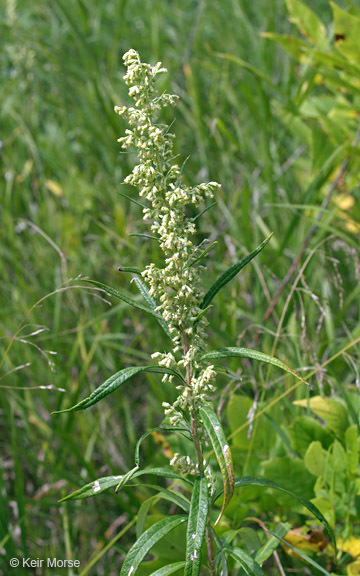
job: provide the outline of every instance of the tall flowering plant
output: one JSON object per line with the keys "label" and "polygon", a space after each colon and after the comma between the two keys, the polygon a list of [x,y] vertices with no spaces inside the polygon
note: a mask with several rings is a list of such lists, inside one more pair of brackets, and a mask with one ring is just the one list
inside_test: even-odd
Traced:
{"label": "tall flowering plant", "polygon": [[[165,576],[181,569],[186,576],[198,576],[204,566],[214,576],[221,573],[225,576],[230,558],[250,576],[264,574],[259,562],[240,548],[225,545],[217,536],[216,528],[237,486],[256,484],[282,489],[277,485],[260,478],[234,478],[231,450],[221,423],[212,406],[217,391],[215,361],[227,357],[248,358],[274,365],[302,380],[295,372],[278,359],[248,348],[230,347],[207,351],[207,316],[217,293],[241,271],[270,241],[271,234],[253,251],[227,270],[205,292],[202,280],[206,269],[204,261],[214,244],[196,242],[197,220],[213,203],[192,217],[189,207],[198,207],[205,201],[214,197],[220,187],[217,182],[202,183],[190,188],[183,183],[182,170],[173,160],[173,135],[168,126],[158,121],[163,107],[176,105],[177,96],[157,92],[156,78],[167,71],[160,62],[153,66],[142,62],[136,50],[129,50],[123,58],[128,71],[124,77],[134,103],[132,107],[115,107],[115,112],[127,120],[130,126],[119,140],[124,150],[135,146],[139,161],[125,181],[139,190],[143,202],[143,217],[158,240],[163,256],[162,266],[149,263],[143,271],[132,268],[121,269],[132,273],[141,298],[137,300],[99,281],[87,280],[103,291],[154,317],[168,337],[169,347],[166,352],[155,350],[150,365],[123,368],[77,404],[61,412],[84,410],[119,388],[138,373],[151,372],[162,374],[163,380],[172,382],[177,390],[176,402],[163,404],[167,424],[145,432],[136,445],[133,468],[123,476],[99,478],[67,496],[64,500],[87,498],[111,488],[121,489],[133,479],[146,475],[168,478],[184,487],[183,492],[161,488],[166,497],[180,509],[181,513],[163,518],[141,533],[123,562],[120,576],[132,576],[157,542],[182,524],[187,523],[187,534],[184,546],[184,560],[160,568],[152,576]],[[144,439],[156,429],[165,432],[180,433],[187,439],[189,448],[184,454],[176,453],[166,468],[142,468],[140,462],[140,448]],[[330,530],[324,517],[310,502],[300,500]],[[262,550],[259,558],[266,559],[266,551]]]}

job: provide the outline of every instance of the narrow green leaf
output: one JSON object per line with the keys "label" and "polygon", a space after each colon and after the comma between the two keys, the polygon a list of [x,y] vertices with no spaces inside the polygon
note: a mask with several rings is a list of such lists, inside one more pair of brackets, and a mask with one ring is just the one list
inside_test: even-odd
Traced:
{"label": "narrow green leaf", "polygon": [[154,475],[160,477],[172,479],[182,481],[188,484],[193,485],[193,481],[181,475],[176,472],[171,468],[167,469],[158,467],[160,468],[156,468],[142,469],[135,473],[134,478],[139,476],[148,475]]}
{"label": "narrow green leaf", "polygon": [[115,492],[117,492],[121,489],[131,480],[135,473],[139,470],[139,466],[137,464],[136,466],[125,474],[120,480],[117,485],[115,489]]}
{"label": "narrow green leaf", "polygon": [[156,237],[151,235],[140,233],[132,233],[128,235],[132,237],[140,237],[153,240],[159,241],[159,238]]}
{"label": "narrow green leaf", "polygon": [[321,572],[327,576],[332,576],[328,571],[311,558],[301,550],[297,548],[291,544],[286,540],[285,540],[277,534],[275,532],[269,531],[270,534],[279,539],[281,542],[292,550],[299,556],[307,563],[311,565]]}
{"label": "narrow green leaf", "polygon": [[273,233],[271,233],[257,248],[237,263],[231,267],[219,277],[217,281],[212,285],[206,294],[200,306],[203,309],[207,307],[218,292],[229,282],[258,254],[259,254],[268,243],[272,237]]}
{"label": "narrow green leaf", "polygon": [[190,219],[193,221],[195,221],[199,218],[210,209],[218,203],[219,202],[215,201],[208,206],[198,214],[194,217]]}
{"label": "narrow green leaf", "polygon": [[[61,502],[68,500],[78,500],[88,498],[101,493],[111,488],[118,486],[120,480],[125,476],[120,475],[118,476],[109,476],[100,478],[90,483],[88,483],[79,489],[69,495],[58,501]],[[193,486],[193,482],[177,473],[173,469],[157,468],[153,468],[149,469],[145,469],[139,470],[133,474],[132,479],[145,475],[152,475],[182,481],[187,483]]]}
{"label": "narrow green leaf", "polygon": [[134,576],[142,561],[155,544],[171,531],[182,524],[187,521],[187,516],[183,515],[177,515],[162,519],[145,531],[135,543],[129,551],[125,559],[121,569],[120,576]]}
{"label": "narrow green leaf", "polygon": [[200,574],[201,562],[201,550],[204,540],[207,520],[209,507],[209,497],[207,483],[207,479],[203,477],[195,479],[190,508],[187,533],[186,562],[183,576],[197,576]]}
{"label": "narrow green leaf", "polygon": [[245,573],[249,576],[265,576],[265,573],[255,560],[243,550],[237,547],[233,548],[224,548],[223,551],[227,553],[235,559],[241,566]]}
{"label": "narrow green leaf", "polygon": [[263,546],[257,550],[255,557],[256,562],[261,565],[270,557],[279,545],[280,543],[279,539],[275,535],[275,534],[281,538],[286,535],[290,528],[290,524],[281,523],[276,526],[273,534],[267,540]]}
{"label": "narrow green leaf", "polygon": [[118,475],[120,476],[112,476],[102,477],[92,482],[85,485],[79,489],[68,495],[60,500],[58,502],[63,502],[69,500],[79,500],[91,497],[95,495],[100,494],[105,491],[117,485],[124,476]]}
{"label": "narrow green leaf", "polygon": [[228,444],[221,424],[217,416],[211,408],[207,406],[203,406],[199,411],[201,419],[212,444],[215,454],[217,460],[222,474],[224,499],[221,511],[214,525],[218,523],[225,509],[232,497],[234,490],[234,473],[231,452]]}
{"label": "narrow green leaf", "polygon": [[148,307],[143,305],[125,294],[111,287],[100,282],[89,279],[84,279],[83,281],[94,285],[106,292],[108,294],[116,298],[125,302],[135,308],[143,311],[153,316],[158,320],[162,317],[152,309]]}
{"label": "narrow green leaf", "polygon": [[190,431],[186,428],[180,427],[155,427],[150,430],[145,432],[139,439],[136,445],[135,452],[135,464],[140,467],[140,447],[143,441],[150,435],[155,431],[169,432],[172,433],[178,431],[186,433],[191,437]]}
{"label": "narrow green leaf", "polygon": [[178,571],[185,566],[185,562],[181,561],[182,562],[177,562],[161,568],[152,573],[150,576],[168,576]]}
{"label": "narrow green leaf", "polygon": [[121,192],[118,192],[119,195],[127,199],[131,202],[143,208],[144,209],[146,209],[146,206],[140,202],[136,199]]}
{"label": "narrow green leaf", "polygon": [[[241,477],[236,479],[234,484],[235,488],[253,485],[255,485],[279,490],[290,495],[296,499],[316,517],[325,527],[329,535],[336,554],[336,541],[334,533],[324,516],[316,506],[306,499],[293,492],[287,488],[268,479],[252,477]],[[214,495],[213,502],[215,503],[218,498],[225,492],[221,489]]]}
{"label": "narrow green leaf", "polygon": [[213,307],[213,305],[209,305],[203,310],[194,318],[193,323],[194,325],[198,323],[201,318]]}
{"label": "narrow green leaf", "polygon": [[208,353],[202,356],[201,360],[212,360],[229,357],[239,357],[257,360],[277,367],[290,374],[307,385],[310,385],[306,381],[293,370],[284,363],[275,357],[263,353],[252,349],[232,347],[228,347],[224,348],[221,348]]}
{"label": "narrow green leaf", "polygon": [[217,244],[217,241],[213,241],[206,249],[204,249],[202,253],[190,263],[190,267],[193,266],[205,256],[206,256],[211,249]]}
{"label": "narrow green leaf", "polygon": [[141,273],[140,269],[131,267],[128,267],[118,266],[117,270],[120,272],[134,273],[140,275],[141,275]]}
{"label": "narrow green leaf", "polygon": [[183,381],[182,376],[173,370],[157,366],[144,366],[142,367],[129,367],[121,370],[108,379],[88,396],[75,405],[67,409],[53,412],[52,414],[56,414],[87,409],[95,404],[99,401],[119,388],[126,382],[135,375],[141,372],[145,372],[166,373],[177,376],[179,378]]}
{"label": "narrow green leaf", "polygon": [[166,334],[171,338],[171,335],[167,324],[161,315],[155,312],[154,311],[158,305],[156,301],[150,294],[145,284],[138,278],[134,278],[134,281],[140,293],[148,305],[151,310],[156,314],[156,317],[160,325]]}

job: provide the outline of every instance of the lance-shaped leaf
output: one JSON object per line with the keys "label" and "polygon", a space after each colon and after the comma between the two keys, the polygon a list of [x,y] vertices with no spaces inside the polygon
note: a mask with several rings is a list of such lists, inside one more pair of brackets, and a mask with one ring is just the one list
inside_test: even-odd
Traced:
{"label": "lance-shaped leaf", "polygon": [[102,477],[90,483],[88,483],[79,489],[68,495],[60,500],[58,502],[63,502],[69,500],[79,500],[91,497],[95,495],[100,494],[105,491],[113,487],[117,486],[119,482],[124,476],[120,475],[118,476],[112,476]]}
{"label": "lance-shaped leaf", "polygon": [[187,521],[187,516],[183,515],[176,515],[162,519],[145,531],[135,543],[129,551],[125,559],[120,572],[120,576],[134,576],[142,561],[155,544],[171,531],[182,524]]}
{"label": "lance-shaped leaf", "polygon": [[119,388],[135,375],[141,372],[167,373],[177,377],[183,382],[181,375],[173,370],[161,367],[154,365],[156,366],[134,367],[129,367],[121,370],[113,375],[89,395],[89,396],[70,408],[58,411],[52,412],[52,414],[57,414],[74,411],[84,410],[92,406],[98,402],[103,398],[110,394]]}
{"label": "lance-shaped leaf", "polygon": [[181,561],[182,562],[177,562],[166,566],[159,569],[152,573],[150,576],[168,576],[178,571],[182,568],[184,567],[185,562]]}
{"label": "lance-shaped leaf", "polygon": [[199,321],[212,307],[212,305],[210,305],[205,308],[206,309],[201,310],[201,312],[195,317],[193,321],[193,325],[195,326]]}
{"label": "lance-shaped leaf", "polygon": [[148,239],[159,241],[159,238],[155,236],[147,234],[141,233],[132,233],[128,235],[132,237],[139,237],[143,238]]}
{"label": "lance-shaped leaf", "polygon": [[235,547],[236,548],[226,548],[222,551],[227,553],[235,559],[241,566],[243,570],[247,576],[265,576],[264,572],[257,562],[248,554],[243,550],[239,548]]}
{"label": "lance-shaped leaf", "polygon": [[141,271],[137,268],[132,267],[128,267],[118,266],[117,270],[120,272],[135,273],[133,274],[141,275]]}
{"label": "lance-shaped leaf", "polygon": [[224,499],[222,509],[214,525],[218,523],[225,509],[232,497],[234,490],[234,474],[232,458],[230,448],[228,444],[221,424],[217,416],[211,408],[207,406],[200,408],[199,413],[204,426],[212,444],[216,458],[218,462],[222,476],[224,489],[223,487]]}
{"label": "lance-shaped leaf", "polygon": [[207,483],[207,479],[204,477],[200,478],[196,478],[192,495],[188,523],[187,534],[186,563],[184,572],[184,576],[197,576],[200,574],[201,562],[201,550],[204,540],[207,520],[209,507],[209,497]]}
{"label": "lance-shaped leaf", "polygon": [[115,489],[116,493],[117,492],[123,488],[133,477],[138,470],[139,470],[139,466],[137,464],[136,466],[125,474],[119,481]]}
{"label": "lance-shaped leaf", "polygon": [[[116,487],[124,477],[124,475],[117,476],[110,476],[99,478],[96,480],[83,486],[79,489],[68,495],[59,501],[61,502],[69,500],[79,500],[91,497],[95,495],[100,494],[108,489]],[[152,468],[150,469],[144,469],[136,471],[132,476],[132,479],[145,475],[150,475],[182,481],[192,485],[193,482],[177,473],[173,469],[157,468]]]}
{"label": "lance-shaped leaf", "polygon": [[156,318],[158,322],[168,337],[169,336],[171,339],[171,336],[168,325],[160,314],[156,312],[154,312],[158,305],[156,301],[150,294],[145,284],[138,278],[134,278],[134,281],[140,293],[143,297],[150,309],[156,314]]}
{"label": "lance-shaped leaf", "polygon": [[144,305],[128,296],[128,295],[100,282],[89,279],[84,279],[83,281],[94,285],[102,290],[108,294],[116,298],[125,302],[135,308],[143,311],[155,317],[158,321],[163,320],[161,315],[159,313],[155,312],[153,308]]}
{"label": "lance-shaped leaf", "polygon": [[[324,516],[316,506],[306,499],[293,492],[287,488],[268,479],[253,477],[242,477],[235,479],[235,488],[254,485],[275,489],[281,491],[290,495],[296,499],[316,517],[324,526],[330,538],[336,554],[336,541],[334,533]],[[218,498],[224,493],[224,489],[220,489],[214,496],[213,500],[214,504]]]}
{"label": "lance-shaped leaf", "polygon": [[239,262],[232,266],[218,278],[218,279],[210,288],[206,294],[200,306],[203,309],[207,307],[218,292],[240,272],[249,262],[258,255],[268,243],[270,240],[273,234],[270,234],[256,249],[246,256],[239,261]]}
{"label": "lance-shaped leaf", "polygon": [[252,349],[233,347],[227,347],[214,350],[202,356],[201,360],[212,360],[230,357],[239,357],[257,360],[277,367],[290,374],[307,385],[310,385],[302,377],[280,360],[277,358]]}
{"label": "lance-shaped leaf", "polygon": [[146,209],[146,206],[140,202],[136,199],[125,194],[121,192],[118,192],[119,195],[127,199],[131,202],[143,208],[144,209]]}
{"label": "lance-shaped leaf", "polygon": [[219,203],[216,201],[212,203],[204,209],[198,214],[189,220],[195,221],[199,218],[214,206]]}
{"label": "lance-shaped leaf", "polygon": [[206,248],[202,251],[198,257],[193,260],[190,264],[191,267],[195,265],[198,262],[204,257],[208,254],[208,253],[217,243],[217,241],[214,241]]}

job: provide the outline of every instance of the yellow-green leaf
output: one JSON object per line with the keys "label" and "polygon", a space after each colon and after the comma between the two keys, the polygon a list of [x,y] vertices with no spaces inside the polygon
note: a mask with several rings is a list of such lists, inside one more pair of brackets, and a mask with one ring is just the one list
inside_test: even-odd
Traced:
{"label": "yellow-green leaf", "polygon": [[359,461],[359,446],[357,430],[358,430],[357,425],[353,425],[346,430],[345,435],[346,454],[347,458],[348,465],[348,469],[352,475],[356,473]]}
{"label": "yellow-green leaf", "polygon": [[323,23],[311,9],[299,0],[285,0],[289,15],[290,21],[294,23],[302,34],[306,36],[312,43],[316,44],[322,42],[326,37],[326,29]]}
{"label": "yellow-green leaf", "polygon": [[304,461],[307,469],[311,474],[317,477],[322,475],[324,465],[325,457],[322,445],[319,441],[313,441],[309,446],[305,455]]}
{"label": "yellow-green leaf", "polygon": [[337,5],[331,1],[334,19],[334,30],[337,49],[347,58],[351,61],[357,64],[360,64],[360,19],[352,14],[343,10]]}
{"label": "yellow-green leaf", "polygon": [[308,400],[306,399],[294,401],[294,404],[305,408],[309,405],[310,410],[325,422],[329,429],[339,436],[343,436],[349,424],[347,411],[344,405],[338,401],[332,399],[319,396],[314,396]]}

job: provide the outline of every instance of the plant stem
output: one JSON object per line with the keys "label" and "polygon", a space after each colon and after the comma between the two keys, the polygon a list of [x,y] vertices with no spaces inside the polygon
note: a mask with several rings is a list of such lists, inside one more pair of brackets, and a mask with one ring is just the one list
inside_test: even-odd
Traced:
{"label": "plant stem", "polygon": [[[189,363],[186,367],[186,379],[188,390],[190,405],[189,412],[190,410],[191,428],[191,433],[193,440],[196,455],[197,463],[199,467],[200,474],[203,475],[203,458],[200,441],[198,433],[198,426],[196,416],[196,408],[192,393],[191,382],[191,367]],[[185,333],[183,333],[183,341],[184,355],[186,355],[188,351],[188,345],[187,338]]]}
{"label": "plant stem", "polygon": [[[203,476],[204,472],[203,457],[200,439],[198,433],[198,426],[196,408],[192,393],[191,384],[191,366],[189,363],[186,367],[186,380],[189,391],[190,410],[191,426],[191,433],[193,440],[197,462],[201,476]],[[216,576],[215,567],[215,563],[213,545],[210,529],[210,525],[208,520],[208,525],[206,529],[206,539],[209,564],[209,568],[211,576]],[[186,334],[183,332],[183,343],[184,355],[186,355],[188,351],[188,344]]]}
{"label": "plant stem", "polygon": [[213,545],[209,522],[208,525],[206,529],[206,539],[207,549],[209,561],[209,568],[211,576],[216,576],[214,554]]}

